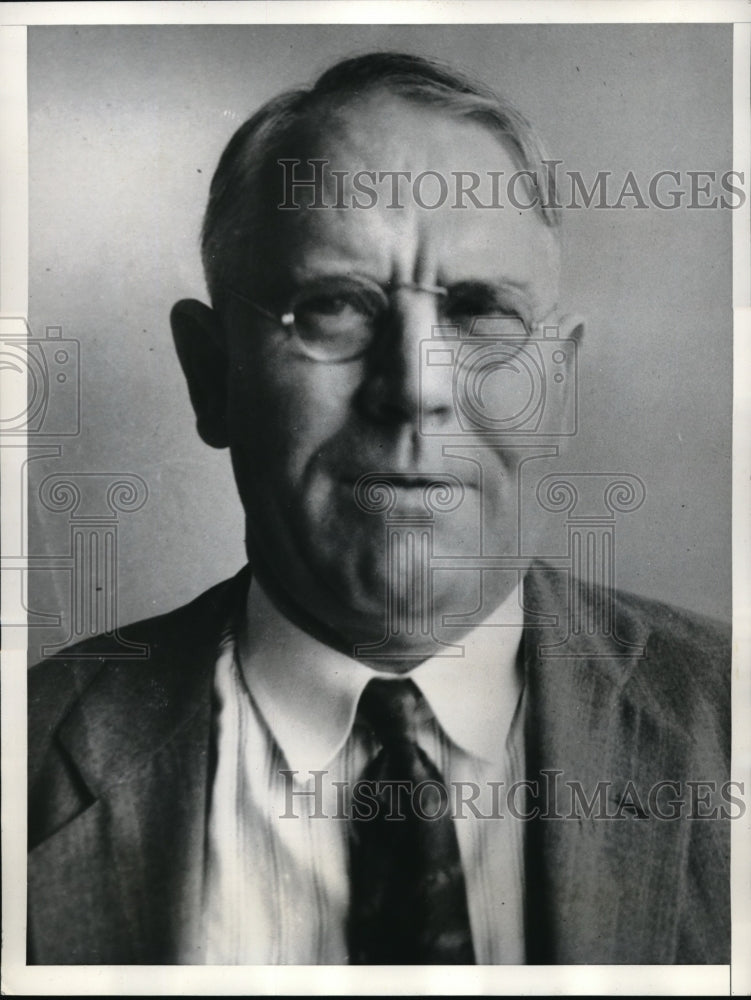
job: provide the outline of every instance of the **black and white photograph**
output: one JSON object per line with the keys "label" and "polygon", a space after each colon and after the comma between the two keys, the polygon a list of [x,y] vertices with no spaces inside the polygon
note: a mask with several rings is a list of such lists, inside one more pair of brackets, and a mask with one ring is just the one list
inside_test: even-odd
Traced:
{"label": "black and white photograph", "polygon": [[[4,750],[5,868],[5,985],[9,992],[51,992],[71,974],[118,966],[122,977],[87,981],[84,992],[143,992],[149,967],[168,967],[155,992],[302,992],[615,992],[619,976],[654,970],[640,992],[744,992],[745,965],[732,977],[747,910],[749,794],[747,590],[748,401],[739,331],[749,315],[749,29],[740,3],[677,21],[665,17],[586,19],[584,4],[566,3],[559,19],[515,15],[524,5],[425,4],[404,20],[392,4],[301,5],[233,3],[212,23],[202,4],[150,4],[161,23],[116,14],[125,4],[47,5],[53,16],[25,24],[16,92],[27,169],[15,203],[5,190],[2,374],[4,723],[19,734]],[[28,217],[13,264],[7,221]]]}

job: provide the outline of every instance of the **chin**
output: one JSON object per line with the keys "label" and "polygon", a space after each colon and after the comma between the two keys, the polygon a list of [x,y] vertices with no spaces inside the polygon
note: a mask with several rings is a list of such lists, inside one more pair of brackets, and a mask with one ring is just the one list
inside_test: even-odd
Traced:
{"label": "chin", "polygon": [[[444,614],[460,613],[467,610],[468,587],[466,573],[454,575],[449,579],[438,580],[434,575],[430,600],[421,589],[428,577],[427,566],[413,564],[412,571],[393,572],[388,566],[382,546],[375,550],[363,545],[355,551],[340,552],[337,559],[319,567],[317,578],[326,583],[328,605],[322,617],[331,622],[338,631],[356,643],[378,641],[388,633],[404,637],[404,652],[408,653],[420,636],[434,633],[432,621],[440,621]],[[316,595],[319,600],[324,596],[321,587]],[[429,616],[431,621],[420,620],[423,615]]]}
{"label": "chin", "polygon": [[[335,600],[357,617],[366,616],[384,622],[387,606],[400,605],[405,593],[418,589],[427,578],[431,556],[470,555],[479,550],[479,512],[473,496],[460,512],[437,516],[432,520],[388,523],[383,514],[367,514],[350,506],[333,503],[301,518],[293,541],[306,567],[306,576],[311,582],[318,581]],[[467,573],[449,574],[451,581],[434,579],[434,595],[448,611],[454,611],[458,603],[467,603]]]}

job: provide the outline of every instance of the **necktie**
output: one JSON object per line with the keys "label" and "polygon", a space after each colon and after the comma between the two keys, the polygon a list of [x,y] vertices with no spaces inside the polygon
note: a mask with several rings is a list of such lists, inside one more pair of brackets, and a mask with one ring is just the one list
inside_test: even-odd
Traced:
{"label": "necktie", "polygon": [[414,682],[373,679],[367,686],[360,701],[359,714],[371,727],[383,747],[361,777],[360,793],[353,799],[353,817],[350,823],[351,859],[351,900],[349,926],[350,964],[474,964],[474,957],[463,872],[449,801],[442,775],[414,740],[415,719],[424,702]]}

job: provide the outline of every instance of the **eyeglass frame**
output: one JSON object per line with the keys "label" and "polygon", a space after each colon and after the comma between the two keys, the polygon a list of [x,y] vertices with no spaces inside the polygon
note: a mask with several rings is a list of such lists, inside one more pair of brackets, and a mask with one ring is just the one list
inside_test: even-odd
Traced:
{"label": "eyeglass frame", "polygon": [[[372,342],[368,343],[354,354],[337,357],[321,357],[311,351],[309,347],[296,329],[294,312],[289,310],[280,314],[265,307],[231,286],[227,286],[227,291],[236,298],[253,308],[260,315],[272,321],[286,331],[293,337],[304,357],[316,362],[334,364],[357,360],[370,350]],[[431,294],[443,298],[448,296],[451,288],[427,283],[411,282],[389,282],[389,291],[410,290]],[[559,307],[555,303],[542,318],[528,323],[519,316],[504,316],[499,314],[499,318],[515,319],[522,323],[529,339],[544,328],[546,321]],[[368,287],[381,295],[386,304],[390,306],[390,296],[384,287],[371,279],[358,275],[355,279],[357,283]],[[349,276],[332,276],[336,277],[351,277]]]}

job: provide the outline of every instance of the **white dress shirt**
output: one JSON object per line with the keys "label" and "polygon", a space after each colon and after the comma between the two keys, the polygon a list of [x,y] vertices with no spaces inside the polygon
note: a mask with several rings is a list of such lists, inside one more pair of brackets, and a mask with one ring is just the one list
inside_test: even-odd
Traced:
{"label": "white dress shirt", "polygon": [[[248,598],[246,627],[238,638],[227,632],[219,651],[215,677],[215,770],[207,830],[202,940],[187,945],[194,954],[203,953],[207,964],[347,964],[346,923],[349,896],[347,831],[350,788],[379,749],[367,727],[354,723],[359,698],[367,682],[375,676],[389,677],[322,644],[282,616],[254,580]],[[524,962],[524,887],[522,825],[499,808],[508,787],[525,774],[521,728],[523,685],[517,656],[522,632],[522,612],[517,588],[488,621],[460,639],[464,655],[434,656],[407,673],[420,689],[433,713],[418,731],[418,742],[449,783],[451,804],[466,881],[472,935],[477,964]]]}

